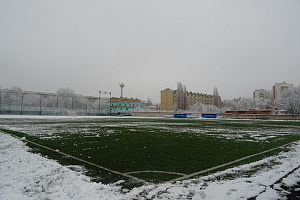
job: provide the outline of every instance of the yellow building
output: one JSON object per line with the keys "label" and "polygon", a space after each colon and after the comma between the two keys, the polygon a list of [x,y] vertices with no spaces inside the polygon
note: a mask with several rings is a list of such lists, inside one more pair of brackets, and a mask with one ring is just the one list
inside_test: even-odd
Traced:
{"label": "yellow building", "polygon": [[[168,88],[166,89],[161,91],[161,110],[164,111],[169,111],[173,110],[174,106],[176,103],[177,102],[176,97],[176,90],[173,90]],[[207,105],[214,105],[214,96],[212,95],[205,94],[192,92],[188,92],[186,93],[187,101],[187,107],[197,103],[201,103]],[[222,106],[221,105],[221,99],[219,95],[218,100],[218,107]]]}
{"label": "yellow building", "polygon": [[168,88],[166,89],[161,91],[161,110],[163,110],[168,111],[173,110],[174,95],[174,91]]}

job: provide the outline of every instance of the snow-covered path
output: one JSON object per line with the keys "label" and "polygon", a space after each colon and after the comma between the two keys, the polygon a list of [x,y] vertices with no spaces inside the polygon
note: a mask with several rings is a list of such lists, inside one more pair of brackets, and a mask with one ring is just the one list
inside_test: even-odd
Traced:
{"label": "snow-covered path", "polygon": [[[281,183],[290,186],[300,181],[300,170],[298,169],[277,184],[273,184],[278,180],[300,165],[300,142],[295,143],[292,151],[286,152],[274,157],[264,159],[264,160],[230,169],[201,178],[181,181],[174,183],[152,184],[139,187],[129,191],[121,188],[118,183],[107,185],[91,182],[89,177],[85,176],[80,172],[80,168],[76,171],[71,170],[68,166],[63,166],[54,161],[29,152],[29,148],[20,140],[0,132],[0,200],[17,200],[21,199],[30,200],[52,200],[87,199],[91,200],[98,199],[189,199],[245,199],[257,196],[257,199],[285,199],[280,195],[285,195],[285,191],[280,188]],[[231,180],[216,180],[216,177],[221,177],[224,175],[248,170],[255,166],[271,162],[277,163],[271,168],[263,168],[257,173],[251,177],[242,177]]]}

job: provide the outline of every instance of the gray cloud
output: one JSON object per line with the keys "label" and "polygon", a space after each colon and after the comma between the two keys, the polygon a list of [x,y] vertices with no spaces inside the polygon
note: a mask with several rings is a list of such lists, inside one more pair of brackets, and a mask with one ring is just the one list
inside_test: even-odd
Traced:
{"label": "gray cloud", "polygon": [[285,81],[289,83],[299,84],[300,65],[300,5],[299,1],[172,1],[44,1],[30,1],[0,1],[0,64],[1,68],[0,85],[7,87],[18,85],[27,90],[55,92],[58,87],[69,87],[84,95],[97,95],[99,89],[112,91],[113,96],[120,96],[119,82],[125,82],[124,95],[130,97],[136,97],[146,100],[149,96],[155,102],[160,102],[160,90],[170,87],[175,89],[178,81],[186,85],[188,90],[212,94],[213,87],[217,87],[222,98],[247,97],[257,88],[270,89],[275,82]]}

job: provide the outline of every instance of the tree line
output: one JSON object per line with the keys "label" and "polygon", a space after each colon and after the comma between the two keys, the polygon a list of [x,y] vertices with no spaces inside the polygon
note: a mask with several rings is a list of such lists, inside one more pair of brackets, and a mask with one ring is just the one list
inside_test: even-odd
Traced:
{"label": "tree line", "polygon": [[[252,109],[259,110],[284,110],[287,114],[300,115],[300,85],[289,89],[284,89],[279,100],[274,100],[272,92],[266,97],[262,99],[256,100],[252,98],[237,98],[230,100],[222,100],[221,107],[218,107],[219,103],[219,93],[216,87],[213,90],[213,105],[209,105],[198,103],[192,105],[188,107],[187,104],[187,87],[180,82],[178,82],[176,96],[177,102],[174,108],[174,111],[178,111],[206,113],[208,112],[217,113],[224,113],[228,110],[248,110]],[[58,88],[56,93],[40,93],[23,91],[20,87],[12,87],[8,89],[0,89],[0,110],[6,107],[20,106],[24,106],[24,109],[30,107],[40,109],[41,107],[51,109],[64,109],[79,110],[79,109],[86,110],[95,110],[92,112],[97,112],[106,110],[109,99],[105,98],[101,98],[100,103],[98,97],[89,97],[76,94],[74,90],[69,88]],[[148,106],[152,106],[153,104],[150,98],[148,98],[147,103]]]}
{"label": "tree line", "polygon": [[69,88],[58,88],[56,93],[44,93],[23,91],[20,87],[12,87],[8,89],[0,89],[0,111],[4,112],[4,110],[21,110],[28,111],[55,110],[59,112],[63,110],[68,110],[77,111],[81,110],[82,113],[93,113],[106,112],[109,99],[101,97],[101,99],[99,102],[99,97],[86,96],[80,95],[75,93],[75,91]]}
{"label": "tree line", "polygon": [[218,107],[219,95],[218,89],[215,87],[213,90],[213,105],[209,105],[203,104],[199,102],[188,107],[187,104],[187,99],[186,92],[187,94],[186,86],[179,81],[177,85],[177,90],[176,94],[177,102],[174,108],[174,112],[181,110],[187,112],[209,113],[207,112],[216,113],[224,113],[228,110],[281,110],[285,113],[295,115],[300,115],[300,86],[284,89],[281,94],[281,96],[278,100],[274,100],[273,92],[270,92],[269,96],[256,100],[250,97],[248,98],[237,98],[229,100],[222,100],[221,107]]}

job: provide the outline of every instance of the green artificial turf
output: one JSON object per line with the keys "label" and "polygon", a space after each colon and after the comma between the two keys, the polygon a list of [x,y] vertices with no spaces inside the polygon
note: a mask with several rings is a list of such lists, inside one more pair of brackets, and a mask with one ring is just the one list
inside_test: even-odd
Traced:
{"label": "green artificial turf", "polygon": [[[114,118],[92,119],[75,118],[71,119],[53,120],[49,119],[45,120],[37,119],[12,120],[1,121],[7,126],[0,126],[0,130],[26,139],[104,167],[123,173],[144,171],[140,173],[132,173],[131,175],[150,182],[159,182],[168,181],[180,177],[180,175],[166,173],[173,172],[187,174],[197,172],[241,158],[289,143],[300,139],[300,127],[299,122],[282,121],[224,120],[158,119]],[[98,181],[109,183],[124,180],[134,185],[134,181],[116,174],[98,168],[36,146],[28,143],[33,151],[54,159],[65,165],[81,165],[85,167],[86,173]],[[279,150],[247,160],[239,163],[251,162],[279,152]],[[164,171],[165,173],[149,172],[152,171]]]}

